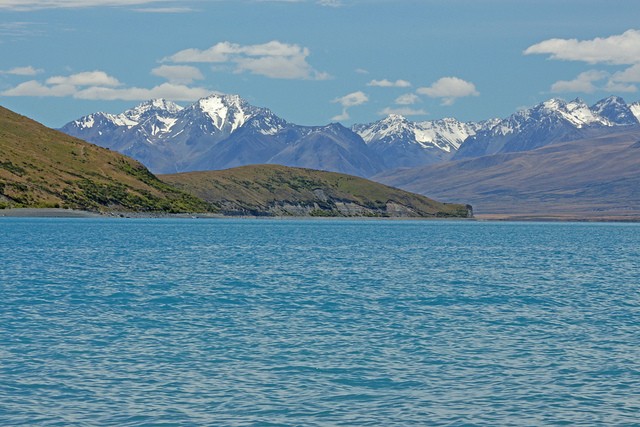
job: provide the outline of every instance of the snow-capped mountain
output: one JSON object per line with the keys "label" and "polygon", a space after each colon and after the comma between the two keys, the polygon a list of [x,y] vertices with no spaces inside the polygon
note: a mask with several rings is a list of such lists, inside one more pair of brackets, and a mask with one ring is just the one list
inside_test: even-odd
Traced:
{"label": "snow-capped mountain", "polygon": [[635,116],[639,123],[640,121],[640,102],[636,102],[629,105],[630,110],[634,116]]}
{"label": "snow-capped mountain", "polygon": [[120,152],[139,160],[155,173],[166,173],[218,169],[261,163],[274,163],[335,171],[368,177],[387,169],[414,167],[455,159],[504,152],[529,150],[556,142],[570,140],[614,130],[621,126],[640,126],[640,103],[627,105],[622,98],[608,97],[589,107],[580,98],[569,102],[559,99],[551,99],[528,109],[521,110],[504,119],[493,119],[481,122],[462,122],[452,118],[431,121],[413,122],[399,115],[391,115],[374,123],[354,125],[350,130],[339,124],[323,126],[301,126],[289,123],[266,108],[253,106],[239,96],[213,94],[185,107],[160,99],[145,102],[120,114],[95,113],[70,122],[61,129],[65,133]]}
{"label": "snow-capped mountain", "polygon": [[433,121],[413,122],[400,115],[391,115],[374,123],[354,125],[352,129],[361,136],[368,146],[382,157],[387,169],[399,167],[410,167],[439,162],[450,159],[469,136],[474,135],[480,130],[491,126],[495,121],[478,122],[461,122],[453,118],[447,118]]}
{"label": "snow-capped mountain", "polygon": [[492,127],[479,131],[467,139],[454,156],[455,159],[479,156],[504,152],[525,151],[530,150],[556,142],[573,140],[609,131],[613,128],[619,126],[639,125],[638,119],[634,116],[632,111],[621,98],[611,97],[602,100],[590,107],[579,98],[569,102],[556,98],[548,100],[528,109],[524,109],[496,123]]}
{"label": "snow-capped mountain", "polygon": [[220,169],[256,163],[280,163],[285,165],[324,169],[364,176],[369,176],[382,170],[382,163],[366,146],[360,137],[350,130],[339,125],[307,127],[290,124],[267,109],[253,106],[236,95],[216,95],[203,98],[184,108],[164,100],[152,100],[119,114],[95,113],[69,123],[60,130],[66,133],[123,153],[140,161],[155,173],[171,173],[198,170]]}
{"label": "snow-capped mountain", "polygon": [[592,112],[608,120],[611,125],[638,125],[638,119],[634,114],[631,108],[622,98],[616,96],[612,96],[599,101],[590,108]]}
{"label": "snow-capped mountain", "polygon": [[[143,124],[144,122],[158,120],[168,124],[173,117],[184,108],[172,102],[161,99],[155,99],[142,103],[135,107],[117,115],[99,112],[85,116],[66,125],[71,128],[75,128],[81,130],[98,129],[106,125],[108,126],[130,128]],[[167,128],[166,124],[163,128]]]}

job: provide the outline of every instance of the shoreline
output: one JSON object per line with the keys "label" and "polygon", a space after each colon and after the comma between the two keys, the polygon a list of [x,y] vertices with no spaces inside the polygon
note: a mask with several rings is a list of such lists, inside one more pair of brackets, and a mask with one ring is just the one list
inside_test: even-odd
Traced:
{"label": "shoreline", "polygon": [[72,209],[50,208],[10,208],[0,210],[0,217],[15,218],[126,218],[154,219],[171,218],[196,219],[277,219],[285,220],[316,219],[322,219],[329,220],[333,219],[380,220],[421,220],[434,221],[452,220],[456,221],[501,222],[640,222],[640,213],[629,215],[599,215],[552,214],[477,214],[470,218],[453,218],[389,217],[325,217],[303,216],[242,216],[207,213],[154,213],[117,211],[103,213]]}
{"label": "shoreline", "polygon": [[479,221],[510,222],[631,222],[640,222],[640,213],[628,215],[603,215],[573,214],[569,213],[565,214],[560,214],[556,213],[550,214],[521,214],[475,214],[473,218]]}

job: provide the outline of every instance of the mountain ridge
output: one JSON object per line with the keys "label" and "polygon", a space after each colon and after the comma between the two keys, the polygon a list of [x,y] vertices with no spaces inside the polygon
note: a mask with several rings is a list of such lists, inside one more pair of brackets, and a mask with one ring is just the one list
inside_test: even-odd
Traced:
{"label": "mountain ridge", "polygon": [[476,215],[525,215],[531,217],[567,216],[571,218],[640,219],[640,174],[638,168],[640,161],[640,128],[621,129],[616,133],[590,138],[556,143],[528,151],[499,153],[455,160],[450,162],[403,170],[388,171],[373,177],[376,181],[445,201],[454,202],[461,200],[473,204]]}
{"label": "mountain ridge", "polygon": [[620,126],[640,126],[640,103],[628,104],[621,98],[612,96],[599,101],[590,107],[579,98],[568,102],[558,98],[552,98],[533,107],[521,110],[504,119],[490,119],[478,122],[461,122],[453,118],[416,122],[393,114],[375,122],[343,127],[337,133],[335,125],[301,126],[285,121],[266,108],[253,106],[237,95],[212,94],[185,107],[163,100],[150,100],[120,114],[95,113],[66,124],[61,131],[136,158],[155,172],[165,173],[226,168],[259,163],[281,163],[289,166],[331,170],[366,177],[391,169],[414,167],[501,152],[524,151],[561,141],[572,140],[609,132]]}

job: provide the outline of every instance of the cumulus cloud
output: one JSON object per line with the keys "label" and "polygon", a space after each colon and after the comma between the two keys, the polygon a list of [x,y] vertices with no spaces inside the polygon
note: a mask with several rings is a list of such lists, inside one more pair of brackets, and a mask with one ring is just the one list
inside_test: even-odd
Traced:
{"label": "cumulus cloud", "polygon": [[629,83],[640,83],[640,63],[632,66],[623,71],[617,72],[612,75],[612,80],[616,82]]}
{"label": "cumulus cloud", "polygon": [[597,88],[594,83],[607,77],[608,73],[596,70],[591,70],[579,74],[574,80],[561,80],[554,83],[551,87],[551,91],[556,93],[567,92],[576,92],[591,93],[595,92]]}
{"label": "cumulus cloud", "polygon": [[340,121],[341,120],[348,120],[350,117],[348,110],[351,106],[352,107],[364,104],[369,101],[368,97],[364,92],[360,91],[356,91],[341,97],[336,98],[331,102],[340,104],[343,108],[342,113],[333,117],[332,120]]}
{"label": "cumulus cloud", "polygon": [[170,82],[182,84],[189,84],[196,80],[202,80],[204,77],[199,69],[193,66],[179,65],[162,65],[155,68],[150,72],[154,75],[164,78]]}
{"label": "cumulus cloud", "polygon": [[366,85],[368,86],[379,87],[396,87],[403,88],[410,87],[411,83],[405,80],[401,80],[391,81],[387,79],[383,79],[381,80],[372,80]]}
{"label": "cumulus cloud", "polygon": [[341,104],[344,107],[350,107],[365,104],[369,99],[367,95],[361,91],[356,91],[341,97],[335,98],[332,102]]}
{"label": "cumulus cloud", "polygon": [[24,67],[15,67],[9,70],[4,71],[0,71],[0,74],[5,74],[23,76],[33,76],[43,72],[43,70],[41,69],[37,69],[32,66],[28,66]]}
{"label": "cumulus cloud", "polygon": [[57,76],[51,77],[45,81],[49,85],[87,86],[103,86],[112,87],[119,86],[122,84],[115,78],[102,71],[91,71],[89,72],[83,72],[67,76]]}
{"label": "cumulus cloud", "polygon": [[118,87],[122,84],[115,78],[102,71],[90,71],[64,76],[54,76],[47,79],[44,84],[35,80],[31,80],[20,84],[15,87],[1,93],[6,96],[26,96],[49,97],[60,97],[73,96],[83,87],[97,86],[106,87]]}
{"label": "cumulus cloud", "polygon": [[622,83],[611,80],[610,79],[604,87],[603,90],[607,92],[624,92],[633,93],[637,91],[637,86],[630,84]]}
{"label": "cumulus cloud", "polygon": [[205,50],[191,48],[183,50],[163,59],[163,62],[182,63],[229,63],[234,64],[236,73],[246,72],[278,79],[299,79],[324,80],[330,77],[327,73],[317,71],[306,61],[310,53],[309,49],[295,44],[289,44],[274,40],[264,44],[248,45],[237,44],[226,41],[218,43]]}
{"label": "cumulus cloud", "polygon": [[564,92],[591,93],[598,91],[613,92],[637,92],[637,87],[634,83],[640,82],[640,67],[634,66],[624,71],[611,74],[607,72],[599,70],[591,70],[581,73],[574,80],[561,80],[556,82],[551,85],[551,92],[559,93]]}
{"label": "cumulus cloud", "polygon": [[116,100],[137,101],[158,98],[163,98],[170,99],[174,101],[192,101],[209,95],[211,91],[198,87],[190,87],[185,85],[170,83],[165,83],[151,88],[137,88],[139,87],[123,88],[92,87],[81,90],[74,94],[74,98],[92,100]]}
{"label": "cumulus cloud", "polygon": [[77,87],[70,85],[63,85],[47,86],[35,80],[32,80],[22,83],[13,88],[7,90],[1,93],[4,96],[27,97],[63,97],[72,96],[77,91]]}
{"label": "cumulus cloud", "polygon": [[474,84],[456,77],[443,77],[428,87],[422,87],[417,89],[417,93],[433,98],[442,98],[442,105],[452,105],[457,98],[472,96],[478,96],[479,94]]}
{"label": "cumulus cloud", "polygon": [[162,3],[169,0],[0,0],[0,9],[7,9],[19,11],[25,11],[41,9],[66,8],[83,8],[105,6],[135,6],[156,3]]}
{"label": "cumulus cloud", "polygon": [[48,78],[44,83],[34,80],[21,83],[15,87],[2,92],[2,96],[27,97],[72,97],[77,99],[98,100],[145,100],[155,98],[167,98],[176,101],[191,101],[208,95],[210,91],[204,88],[189,86],[170,81],[151,88],[126,87],[115,78],[101,71],[93,71],[79,73],[67,76],[56,76]]}
{"label": "cumulus cloud", "polygon": [[417,103],[420,101],[420,97],[413,93],[409,93],[400,96],[395,100],[395,104],[402,105],[412,105]]}
{"label": "cumulus cloud", "polygon": [[[584,62],[590,64],[623,65],[630,66],[624,70],[611,74],[604,71],[591,70],[580,74],[574,80],[566,81],[561,80],[552,84],[551,91],[556,92],[578,92],[591,93],[597,90],[620,92],[634,92],[638,89],[634,83],[640,83],[640,30],[630,29],[621,34],[607,37],[598,37],[590,40],[562,39],[556,38],[543,41],[527,48],[523,53],[527,55],[538,54],[546,54],[551,59]],[[608,76],[607,83],[596,85],[595,83],[602,80]]]}
{"label": "cumulus cloud", "polygon": [[539,54],[548,54],[551,59],[578,61],[586,62],[591,64],[602,63],[615,64],[620,65],[640,63],[640,30],[635,30],[631,29],[621,34],[602,38],[602,37],[595,38],[591,40],[561,39],[557,38],[546,40],[529,47],[524,51],[524,55]]}
{"label": "cumulus cloud", "polygon": [[430,114],[423,109],[415,109],[408,107],[395,108],[391,107],[387,107],[377,113],[380,115],[386,115],[384,116],[393,115],[399,115],[407,117],[410,116],[424,116]]}

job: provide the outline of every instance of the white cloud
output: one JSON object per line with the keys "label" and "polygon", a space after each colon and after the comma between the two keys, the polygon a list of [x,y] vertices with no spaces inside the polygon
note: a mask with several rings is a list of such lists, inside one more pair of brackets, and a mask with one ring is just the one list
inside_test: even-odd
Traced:
{"label": "white cloud", "polygon": [[616,92],[637,92],[637,87],[634,83],[640,83],[640,65],[635,65],[623,71],[612,74],[599,70],[591,70],[581,73],[574,80],[561,80],[552,84],[551,91],[556,93],[567,92],[592,93],[597,91]]}
{"label": "white cloud", "polygon": [[316,72],[306,61],[305,56],[263,56],[254,58],[253,57],[237,58],[235,61],[237,67],[235,72],[242,72],[247,71],[255,74],[277,79],[302,79],[325,80],[331,77],[326,73]]}
{"label": "white cloud", "polygon": [[164,98],[176,101],[192,101],[209,95],[212,92],[204,88],[196,87],[190,87],[185,85],[170,83],[164,83],[152,88],[140,88],[136,87],[126,88],[120,88],[92,87],[84,89],[74,94],[74,98],[92,100],[116,100],[139,101],[157,98]]}
{"label": "white cloud", "polygon": [[640,63],[640,30],[635,30],[631,29],[621,34],[603,38],[598,37],[591,40],[563,39],[556,38],[543,41],[527,48],[524,52],[525,55],[538,54],[549,54],[551,59],[578,61],[586,62],[591,64],[602,63],[621,65]]}
{"label": "white cloud", "polygon": [[349,120],[350,118],[350,116],[347,110],[345,109],[344,108],[342,113],[332,117],[331,120],[334,121],[342,121]]}
{"label": "white cloud", "polygon": [[231,63],[235,65],[235,73],[247,72],[272,78],[283,79],[300,79],[323,80],[331,77],[326,73],[317,71],[306,61],[310,53],[309,49],[295,44],[287,44],[275,40],[267,43],[254,45],[243,45],[227,42],[229,41],[220,42],[205,50],[191,48],[180,51],[173,55],[163,59],[163,62],[184,63]]}
{"label": "white cloud", "polygon": [[28,66],[24,67],[15,67],[9,70],[4,71],[0,71],[0,74],[6,74],[24,76],[33,76],[43,72],[43,70],[41,69],[37,69],[31,66]]}
{"label": "white cloud", "polygon": [[361,68],[357,68],[356,70],[355,68],[355,72],[358,74],[369,74],[369,71],[365,69]]}
{"label": "white cloud", "polygon": [[72,85],[64,85],[46,86],[35,80],[24,82],[15,87],[2,92],[2,96],[29,97],[65,97],[72,96],[78,89]]}
{"label": "white cloud", "polygon": [[369,99],[367,95],[361,91],[356,91],[341,97],[335,98],[332,102],[341,104],[344,107],[350,107],[365,104]]}
{"label": "white cloud", "polygon": [[101,71],[94,71],[75,74],[68,76],[57,76],[47,79],[44,84],[35,80],[25,82],[5,91],[0,94],[4,96],[27,97],[72,97],[76,99],[101,100],[133,100],[137,101],[155,98],[165,98],[177,101],[190,101],[209,95],[211,90],[199,87],[192,87],[174,82],[169,82],[150,88],[126,87],[116,79]]}
{"label": "white cloud", "polygon": [[[596,91],[623,92],[635,92],[638,88],[632,83],[640,83],[640,30],[630,29],[621,34],[607,37],[598,37],[590,40],[562,39],[556,38],[547,40],[531,46],[524,51],[524,55],[539,54],[548,54],[550,59],[573,61],[579,61],[591,64],[624,65],[630,66],[624,70],[610,74],[604,71],[591,70],[580,74],[573,80],[555,82],[551,87],[552,92],[578,92],[591,93]],[[605,84],[596,85],[595,83],[606,78],[610,77]]]}
{"label": "white cloud", "polygon": [[19,11],[25,11],[41,9],[66,8],[83,8],[105,6],[136,6],[146,4],[161,3],[169,0],[0,0],[0,9],[7,9]]}
{"label": "white cloud", "polygon": [[91,71],[89,72],[83,72],[67,76],[57,76],[51,77],[45,81],[49,85],[59,85],[82,86],[101,86],[114,87],[122,85],[118,80],[102,71]]}
{"label": "white cloud", "polygon": [[230,55],[234,53],[241,48],[241,46],[227,42],[221,42],[205,50],[201,50],[193,48],[182,50],[171,56],[163,59],[163,62],[186,63],[211,63],[226,62],[230,60]]}
{"label": "white cloud", "polygon": [[394,82],[387,79],[382,79],[384,80],[372,80],[366,85],[368,86],[379,87],[397,87],[401,88],[410,87],[411,83],[405,80],[397,80]]}
{"label": "white cloud", "polygon": [[611,80],[607,82],[604,88],[605,91],[610,92],[622,92],[633,93],[638,91],[636,85],[617,82]]}
{"label": "white cloud", "polygon": [[400,96],[395,100],[395,104],[402,105],[411,105],[415,104],[420,101],[420,99],[416,94],[412,93],[408,93]]}
{"label": "white cloud", "polygon": [[414,109],[409,107],[405,107],[397,108],[388,107],[378,112],[378,114],[387,116],[390,115],[413,116],[424,116],[430,114],[423,109]]}
{"label": "white cloud", "polygon": [[640,64],[636,64],[623,71],[614,73],[611,79],[617,82],[636,83],[640,83]]}
{"label": "white cloud", "polygon": [[561,80],[554,83],[551,87],[551,92],[561,93],[562,92],[574,92],[591,93],[595,92],[597,88],[594,83],[595,82],[602,80],[608,76],[608,73],[596,70],[591,70],[579,74],[575,79],[569,81]]}
{"label": "white cloud", "polygon": [[183,84],[189,84],[196,80],[202,80],[204,77],[198,68],[184,65],[162,65],[155,68],[150,72],[154,75],[167,79],[169,82]]}
{"label": "white cloud", "polygon": [[417,89],[417,93],[433,98],[442,98],[442,105],[452,105],[458,97],[477,96],[480,94],[476,89],[474,84],[456,77],[443,77],[434,83],[429,87],[422,87]]}
{"label": "white cloud", "polygon": [[350,117],[348,110],[351,107],[358,106],[364,104],[369,101],[368,97],[364,92],[360,91],[356,91],[341,97],[336,98],[331,102],[340,104],[343,108],[342,113],[338,115],[333,117],[332,120],[340,121],[343,120],[348,120]]}

